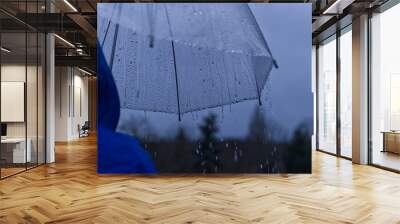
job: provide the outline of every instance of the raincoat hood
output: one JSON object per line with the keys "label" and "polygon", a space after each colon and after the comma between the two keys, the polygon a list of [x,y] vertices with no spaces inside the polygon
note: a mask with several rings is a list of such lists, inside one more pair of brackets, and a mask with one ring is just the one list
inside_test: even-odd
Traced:
{"label": "raincoat hood", "polygon": [[120,105],[118,93],[111,71],[107,63],[101,48],[98,51],[98,130],[97,134],[98,142],[98,161],[97,165],[98,173],[109,173],[113,174],[132,173],[156,173],[157,171],[151,158],[147,151],[141,146],[139,141],[132,136],[116,132],[120,114]]}
{"label": "raincoat hood", "polygon": [[116,130],[120,114],[120,104],[117,89],[114,81],[112,75],[110,68],[109,68],[102,50],[101,51],[101,47],[97,52],[98,56],[98,73],[98,124],[103,127],[113,130]]}

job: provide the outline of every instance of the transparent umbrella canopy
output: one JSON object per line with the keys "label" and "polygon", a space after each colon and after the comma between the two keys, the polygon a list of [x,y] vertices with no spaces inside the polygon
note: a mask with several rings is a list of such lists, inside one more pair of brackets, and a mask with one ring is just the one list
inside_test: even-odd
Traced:
{"label": "transparent umbrella canopy", "polygon": [[121,108],[127,109],[171,113],[178,114],[179,118],[185,113],[236,103],[246,100],[258,99],[261,105],[260,95],[273,67],[278,67],[274,58],[251,10],[247,4],[204,4],[200,3],[178,4],[132,4],[117,3],[113,4],[98,4],[98,39],[111,71],[118,90]]}

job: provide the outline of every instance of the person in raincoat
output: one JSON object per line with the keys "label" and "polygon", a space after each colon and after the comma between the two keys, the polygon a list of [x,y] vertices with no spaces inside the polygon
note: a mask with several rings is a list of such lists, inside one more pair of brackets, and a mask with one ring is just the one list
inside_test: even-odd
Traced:
{"label": "person in raincoat", "polygon": [[112,74],[101,49],[98,49],[98,88],[99,90],[98,95],[98,161],[97,165],[98,173],[112,173],[116,174],[129,173],[158,173],[149,154],[143,149],[138,140],[131,136],[116,132],[117,125],[119,120],[120,112],[120,104],[117,89]]}

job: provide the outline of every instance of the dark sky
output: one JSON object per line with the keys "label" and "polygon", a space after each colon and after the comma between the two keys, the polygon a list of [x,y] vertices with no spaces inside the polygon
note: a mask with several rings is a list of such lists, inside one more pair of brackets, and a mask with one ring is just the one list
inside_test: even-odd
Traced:
{"label": "dark sky", "polygon": [[312,49],[311,14],[311,4],[249,4],[254,13],[274,56],[279,64],[279,69],[274,69],[270,78],[270,91],[267,96],[271,101],[271,107],[268,109],[273,112],[274,118],[285,124],[288,128],[292,128],[304,119],[312,119],[313,115],[313,104],[311,82],[311,53]]}
{"label": "dark sky", "polygon": [[[250,6],[279,66],[279,69],[273,69],[269,79],[263,92],[262,99],[263,103],[262,110],[267,118],[274,120],[290,133],[301,122],[307,119],[311,122],[313,115],[313,102],[311,90],[311,4],[277,4],[255,3]],[[183,126],[194,135],[199,134],[197,126],[203,116],[213,111],[219,115],[220,137],[243,137],[247,135],[250,120],[255,109],[259,109],[258,101],[248,101],[221,108],[216,108],[184,115],[181,122],[178,122],[177,115],[149,112],[135,111],[122,111],[120,120],[120,124],[129,122],[132,117],[136,119],[146,119],[149,124],[149,129],[156,132],[161,136],[174,136],[178,125]],[[142,131],[146,132],[146,128],[141,126]]]}

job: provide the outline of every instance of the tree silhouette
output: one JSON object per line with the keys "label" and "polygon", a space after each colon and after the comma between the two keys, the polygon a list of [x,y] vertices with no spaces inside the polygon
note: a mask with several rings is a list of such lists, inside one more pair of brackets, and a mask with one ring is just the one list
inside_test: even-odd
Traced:
{"label": "tree silhouette", "polygon": [[197,161],[195,165],[198,172],[206,173],[210,173],[219,172],[221,168],[221,164],[219,163],[219,159],[218,157],[219,151],[216,147],[217,140],[216,135],[218,131],[217,122],[217,116],[214,114],[210,114],[204,118],[203,123],[199,127],[202,134],[202,138],[198,148],[196,151]]}
{"label": "tree silhouette", "polygon": [[311,173],[311,137],[309,124],[305,121],[298,125],[298,126],[295,130],[292,139],[291,143],[289,144],[288,151],[286,155],[287,173]]}
{"label": "tree silhouette", "polygon": [[180,126],[177,131],[176,135],[174,139],[175,145],[175,152],[171,152],[174,153],[174,158],[173,158],[175,161],[173,165],[175,168],[174,172],[181,172],[186,170],[186,168],[185,164],[187,164],[187,151],[186,149],[188,145],[189,141],[189,140],[186,133],[184,128]]}
{"label": "tree silhouette", "polygon": [[175,141],[178,143],[186,143],[188,140],[188,138],[184,128],[183,127],[179,127],[177,131],[177,133],[175,137]]}
{"label": "tree silhouette", "polygon": [[121,118],[121,120],[119,124],[118,129],[119,132],[133,136],[133,137],[148,141],[158,141],[159,137],[154,129],[151,125],[146,118],[141,118],[137,116],[136,116],[132,113],[133,114],[128,114]]}
{"label": "tree silhouette", "polygon": [[258,106],[256,106],[252,116],[252,120],[250,121],[249,130],[249,135],[248,137],[251,141],[259,143],[263,143],[266,139],[267,135],[267,128],[264,115]]}
{"label": "tree silhouette", "polygon": [[287,141],[287,130],[275,120],[266,118],[264,113],[261,108],[257,106],[254,111],[249,125],[249,130],[248,139],[253,142],[261,144],[283,142]]}

